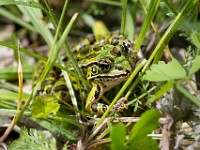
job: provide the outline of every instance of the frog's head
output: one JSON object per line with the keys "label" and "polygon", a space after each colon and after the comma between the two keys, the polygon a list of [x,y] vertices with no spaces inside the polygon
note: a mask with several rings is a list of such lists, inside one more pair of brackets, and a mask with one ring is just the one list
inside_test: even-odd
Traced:
{"label": "frog's head", "polygon": [[131,62],[130,60],[136,60],[132,58],[136,57],[133,55],[131,55],[133,50],[130,45],[130,44],[126,42],[122,42],[121,44],[109,44],[111,43],[105,44],[101,44],[91,47],[90,52],[90,56],[96,56],[94,57],[88,57],[86,58],[90,58],[89,63],[84,63],[87,65],[84,66],[87,79],[91,82],[98,84],[104,92],[115,86],[128,78],[134,67],[135,62]]}

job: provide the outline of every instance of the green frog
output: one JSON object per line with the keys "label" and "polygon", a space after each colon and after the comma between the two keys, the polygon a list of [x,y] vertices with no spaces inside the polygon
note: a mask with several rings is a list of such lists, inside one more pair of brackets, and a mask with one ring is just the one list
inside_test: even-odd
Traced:
{"label": "green frog", "polygon": [[[92,86],[91,91],[87,95],[85,107],[86,111],[92,114],[102,114],[108,109],[108,105],[98,102],[106,91],[108,91],[120,83],[124,81],[129,77],[135,66],[137,60],[137,56],[133,49],[133,43],[132,43],[121,35],[117,34],[110,34],[105,36],[100,36],[90,35],[72,48],[72,51],[79,66],[83,72],[86,78]],[[70,99],[69,93],[64,80],[60,69],[54,67],[47,77],[43,82],[40,89],[38,91],[38,95],[52,94],[53,95],[60,95],[60,98],[65,99]],[[80,86],[77,86],[77,79],[70,75],[73,87],[76,92],[76,96],[78,96]],[[63,60],[68,68],[73,71],[73,70],[66,56]],[[80,87],[85,91],[83,86]]]}

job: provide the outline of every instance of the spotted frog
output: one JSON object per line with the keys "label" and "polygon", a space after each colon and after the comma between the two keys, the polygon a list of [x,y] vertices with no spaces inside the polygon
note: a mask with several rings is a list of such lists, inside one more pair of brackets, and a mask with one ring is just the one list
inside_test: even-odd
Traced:
{"label": "spotted frog", "polygon": [[[85,107],[86,111],[92,114],[102,114],[108,109],[108,105],[98,102],[101,98],[105,92],[109,90],[123,81],[127,80],[134,68],[137,60],[137,56],[133,49],[133,43],[126,39],[121,35],[116,34],[116,35],[111,34],[106,36],[101,36],[89,35],[88,37],[72,48],[72,51],[78,64],[86,78],[92,86],[91,91],[87,95]],[[61,72],[58,68],[53,68],[47,77],[43,82],[39,93],[56,95],[57,93],[63,99],[69,99],[70,97]],[[77,87],[77,79],[70,75],[70,76],[74,90],[78,93],[80,86]],[[63,60],[66,62],[66,67],[72,68],[66,56]],[[85,88],[82,85],[81,88]]]}

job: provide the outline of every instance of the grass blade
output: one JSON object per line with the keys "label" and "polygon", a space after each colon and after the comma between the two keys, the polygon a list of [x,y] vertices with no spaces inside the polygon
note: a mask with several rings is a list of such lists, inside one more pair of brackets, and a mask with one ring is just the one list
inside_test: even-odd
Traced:
{"label": "grass blade", "polygon": [[134,48],[138,51],[146,34],[150,26],[156,12],[158,7],[158,5],[160,1],[161,0],[153,0],[155,1],[151,1],[149,7],[147,15],[143,23],[143,25],[137,41]]}

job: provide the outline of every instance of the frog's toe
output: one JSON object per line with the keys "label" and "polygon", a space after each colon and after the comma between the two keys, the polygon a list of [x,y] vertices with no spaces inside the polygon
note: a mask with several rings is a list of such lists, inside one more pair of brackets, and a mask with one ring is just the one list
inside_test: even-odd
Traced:
{"label": "frog's toe", "polygon": [[112,111],[114,111],[123,112],[124,109],[128,109],[128,106],[123,102],[127,101],[127,98],[123,97],[124,98],[119,99],[115,105],[113,106]]}

